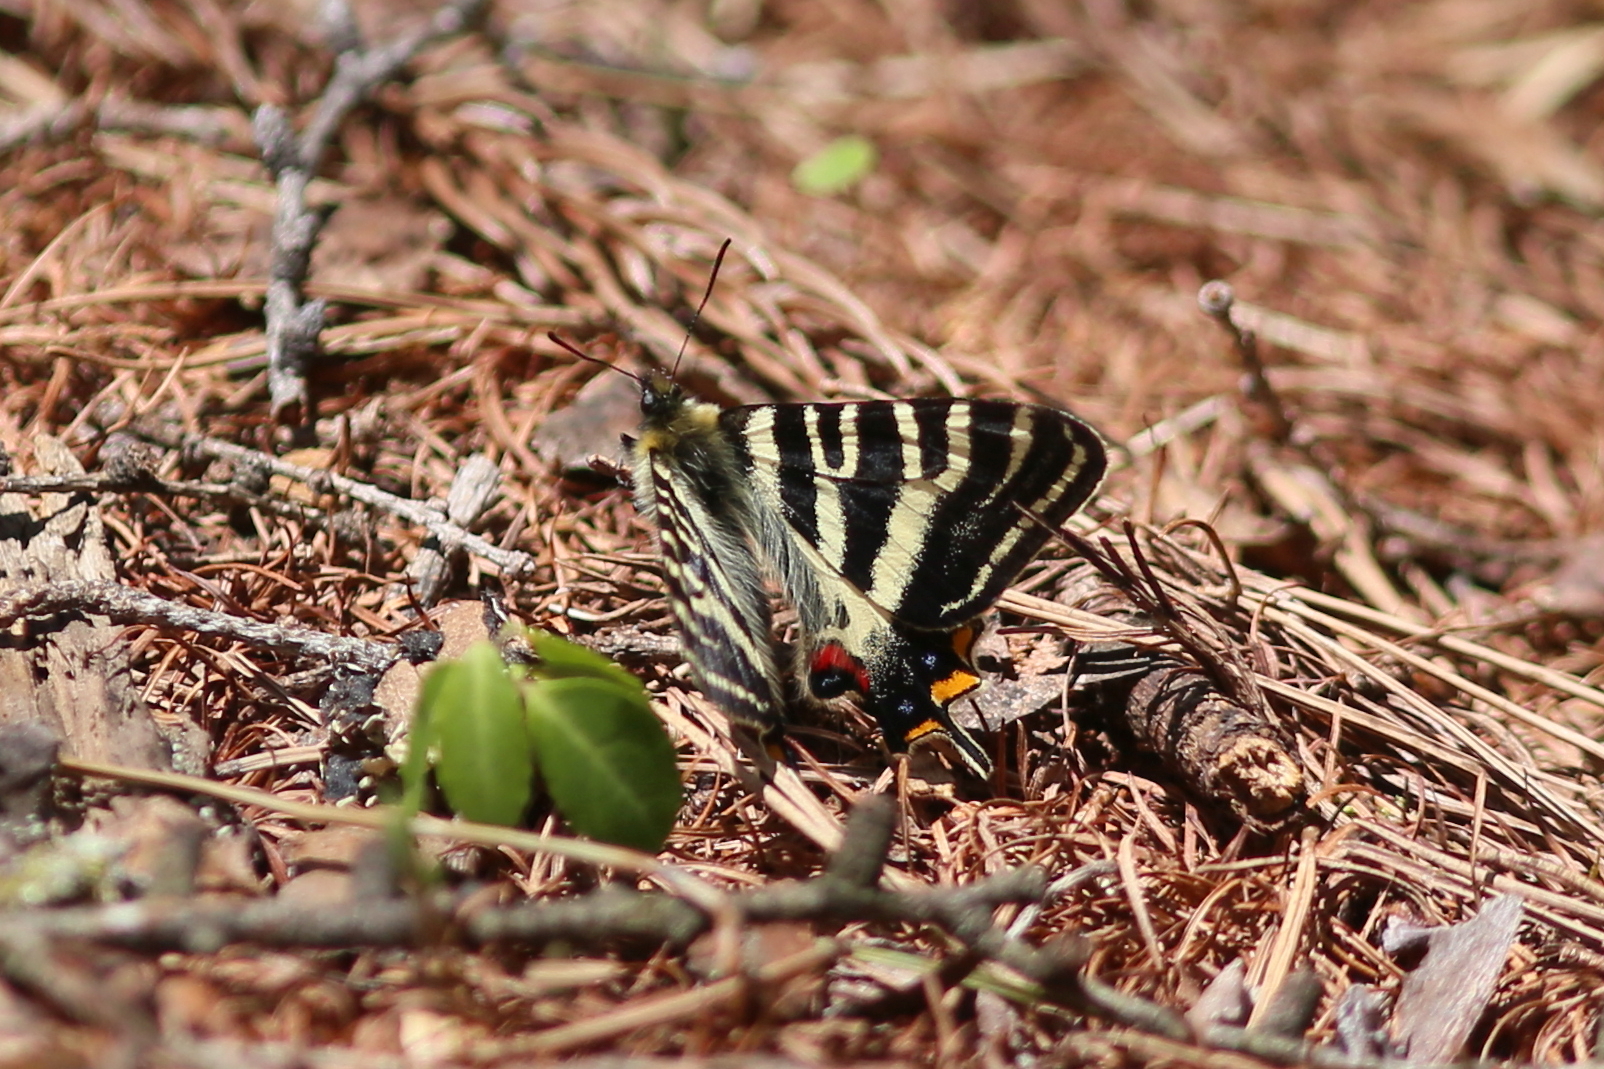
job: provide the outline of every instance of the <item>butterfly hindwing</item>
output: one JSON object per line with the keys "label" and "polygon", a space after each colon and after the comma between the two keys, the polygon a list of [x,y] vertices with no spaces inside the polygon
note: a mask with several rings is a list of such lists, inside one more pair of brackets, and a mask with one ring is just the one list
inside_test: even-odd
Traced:
{"label": "butterfly hindwing", "polygon": [[779,512],[816,559],[893,618],[919,630],[949,630],[984,612],[1042,547],[1051,533],[1021,510],[1029,510],[1055,526],[1081,507],[1100,482],[1107,462],[1100,437],[1079,419],[1051,408],[995,401],[927,400],[756,406],[725,410],[719,421],[741,444],[742,458],[760,504]]}
{"label": "butterfly hindwing", "polygon": [[825,701],[853,691],[861,696],[863,709],[876,720],[889,748],[899,751],[940,738],[948,739],[957,756],[979,776],[988,774],[990,758],[979,741],[952,721],[948,709],[952,702],[978,688],[981,682],[969,659],[975,630],[967,625],[948,632],[917,631],[890,620],[860,596],[843,587],[837,590],[840,611],[829,626],[805,637],[800,664],[810,694]]}

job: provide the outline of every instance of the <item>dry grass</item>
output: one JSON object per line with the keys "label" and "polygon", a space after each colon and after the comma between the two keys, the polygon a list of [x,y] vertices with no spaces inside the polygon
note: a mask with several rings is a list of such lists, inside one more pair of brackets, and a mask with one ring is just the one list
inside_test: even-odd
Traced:
{"label": "dry grass", "polygon": [[[1604,253],[1594,221],[1604,198],[1598,134],[1604,27],[1577,5],[1457,0],[1412,4],[1149,4],[717,3],[709,9],[632,0],[492,12],[487,28],[428,48],[345,126],[309,200],[335,208],[307,287],[332,307],[312,385],[315,433],[298,442],[268,416],[262,303],[275,191],[250,142],[250,111],[265,102],[308,111],[332,65],[310,19],[286,6],[67,1],[0,18],[9,54],[0,61],[0,440],[27,472],[33,438],[58,435],[93,469],[110,433],[141,418],[274,451],[315,445],[315,461],[410,498],[443,498],[463,457],[485,451],[501,466],[504,495],[474,529],[538,561],[508,598],[531,623],[609,642],[668,629],[647,535],[622,495],[562,480],[531,441],[595,374],[545,339],[555,329],[609,358],[672,361],[720,241],[735,243],[687,357],[688,383],[727,402],[965,392],[1063,403],[1130,448],[1091,519],[1139,521],[1144,551],[1240,656],[1295,736],[1312,797],[1304,829],[1258,838],[1181,794],[1150,759],[1116,751],[1093,708],[1048,709],[1006,729],[1010,768],[991,798],[910,785],[893,866],[913,883],[962,884],[1027,861],[1057,874],[1112,859],[1124,878],[1089,881],[1027,919],[1032,942],[1077,932],[1091,940],[1090,973],[1122,989],[1183,1009],[1234,959],[1266,996],[1305,963],[1323,990],[1313,1036],[1330,1036],[1335,998],[1358,981],[1395,992],[1406,970],[1379,943],[1389,917],[1444,924],[1473,916],[1491,890],[1522,895],[1527,918],[1470,1052],[1542,1062],[1586,1059],[1594,1047],[1604,935],[1599,792],[1604,549]],[[669,953],[571,963],[441,949],[430,954],[216,954],[111,962],[153,1006],[158,1035],[319,1045],[331,1064],[375,1064],[402,1047],[427,1064],[511,1064],[524,1036],[699,984],[695,964]],[[132,494],[105,504],[123,582],[183,603],[346,634],[385,636],[417,625],[397,585],[424,532],[377,510],[325,525]],[[914,974],[872,954],[780,985],[802,1009],[763,1014],[739,993],[562,1053],[767,1054],[795,1061],[1161,1060],[1175,1053],[1052,1007],[933,990],[884,1020],[819,1011]],[[755,799],[739,779],[721,718],[659,659],[643,663],[680,742],[690,801],[664,858],[731,889],[817,873],[851,798],[895,784],[853,724],[814,723],[799,736],[830,762]],[[161,724],[186,725],[195,760],[292,800],[322,800],[330,731],[317,710],[328,680],[259,651],[138,627],[128,632],[139,690]],[[1294,430],[1278,444],[1236,395],[1239,367],[1194,295],[1213,276],[1231,280]],[[846,131],[870,135],[882,151],[876,172],[839,199],[804,197],[788,177],[797,161]],[[477,862],[506,894],[563,895],[591,887],[591,872],[556,858],[514,852]],[[108,1027],[26,1023],[23,994],[0,988],[0,1011],[38,1051],[91,1059]],[[301,881],[296,822],[250,810],[270,894]],[[1090,630],[1057,599],[1074,577],[1047,563],[1010,619]],[[884,925],[846,930],[854,946],[944,954],[938,932]],[[1209,519],[1233,552],[1241,593],[1193,532],[1156,533],[1178,517]],[[1015,657],[1052,661],[1057,637],[1010,636]],[[358,15],[382,39],[390,7]],[[309,746],[298,765],[261,756]],[[495,569],[477,561],[453,593]]]}

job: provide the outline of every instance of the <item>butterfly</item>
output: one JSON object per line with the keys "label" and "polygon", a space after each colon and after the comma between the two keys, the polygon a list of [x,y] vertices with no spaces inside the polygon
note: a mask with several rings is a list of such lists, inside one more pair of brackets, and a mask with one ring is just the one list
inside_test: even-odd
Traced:
{"label": "butterfly", "polygon": [[1050,407],[992,400],[934,399],[752,405],[726,408],[694,399],[667,375],[655,373],[640,377],[642,424],[630,447],[635,507],[657,527],[670,603],[697,685],[709,698],[775,748],[783,732],[787,698],[771,634],[772,615],[766,580],[773,579],[798,614],[797,674],[810,698],[825,701],[856,692],[892,750],[944,740],[977,776],[990,773],[989,755],[979,741],[952,721],[948,706],[981,684],[970,658],[976,623],[1061,524],[1091,498],[1106,471],[1106,451],[1100,435],[1077,416]]}

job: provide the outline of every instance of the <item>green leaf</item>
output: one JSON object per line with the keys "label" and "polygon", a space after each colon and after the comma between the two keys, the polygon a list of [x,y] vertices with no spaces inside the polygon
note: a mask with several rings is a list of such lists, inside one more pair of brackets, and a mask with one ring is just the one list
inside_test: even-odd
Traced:
{"label": "green leaf", "polygon": [[860,135],[848,135],[836,139],[817,152],[800,162],[792,172],[793,185],[800,191],[814,196],[832,196],[848,189],[870,173],[877,164],[877,150],[872,142]]}
{"label": "green leaf", "polygon": [[[991,963],[984,963],[963,979],[963,986],[972,990],[986,991],[1029,1005],[1041,1004],[1046,994],[1042,985],[1028,980],[1011,970],[1000,968]],[[941,963],[927,956],[880,946],[855,945],[850,953],[850,957],[889,973],[904,971],[911,977],[921,977],[935,972],[941,967]]]}
{"label": "green leaf", "polygon": [[430,673],[423,681],[406,738],[406,756],[399,771],[403,787],[399,804],[407,820],[419,813],[422,809],[428,782],[430,751],[438,744],[435,717],[436,702],[432,699],[429,682],[434,673]]}
{"label": "green leaf", "polygon": [[539,679],[587,678],[603,680],[622,687],[632,696],[644,702],[644,687],[639,679],[606,657],[548,632],[530,628],[527,635],[528,641],[539,662],[533,669],[533,674]]}
{"label": "green leaf", "polygon": [[524,689],[537,760],[554,803],[574,830],[596,840],[653,852],[661,849],[682,803],[683,788],[678,775],[673,745],[642,692],[631,694],[608,679],[572,677],[525,684]]}
{"label": "green leaf", "polygon": [[[425,679],[420,700],[420,720],[431,724],[438,755],[435,764],[436,779],[452,811],[472,820],[515,827],[528,807],[532,791],[533,761],[522,699],[495,645],[483,639],[471,645],[457,661],[437,664]],[[422,740],[414,738],[414,753]]]}

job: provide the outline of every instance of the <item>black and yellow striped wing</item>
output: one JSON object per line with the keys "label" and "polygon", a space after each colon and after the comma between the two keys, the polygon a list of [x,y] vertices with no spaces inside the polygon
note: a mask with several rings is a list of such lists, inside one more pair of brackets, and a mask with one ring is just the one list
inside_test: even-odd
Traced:
{"label": "black and yellow striped wing", "polygon": [[723,494],[711,489],[698,466],[679,463],[672,452],[644,452],[636,464],[636,495],[657,525],[670,607],[680,631],[698,688],[737,721],[759,727],[766,738],[779,735],[785,702],[772,647],[770,605],[752,543],[742,497],[737,487]]}
{"label": "black and yellow striped wing", "polygon": [[1099,434],[1077,417],[1048,407],[986,400],[921,399],[917,400],[750,406],[724,410],[718,420],[745,470],[756,506],[774,510],[822,564],[895,620],[918,630],[947,631],[971,620],[989,608],[1051,535],[1024,513],[1026,509],[1056,526],[1078,510],[1094,493],[1106,470],[1106,452]]}

